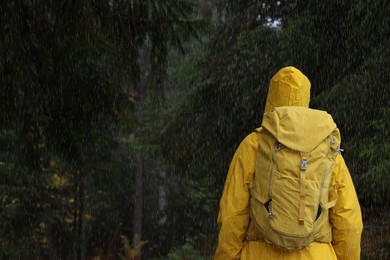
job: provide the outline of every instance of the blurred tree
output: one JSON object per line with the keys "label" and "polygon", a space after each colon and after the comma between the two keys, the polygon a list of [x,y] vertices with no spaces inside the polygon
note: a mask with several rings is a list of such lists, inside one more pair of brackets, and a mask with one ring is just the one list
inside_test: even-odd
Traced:
{"label": "blurred tree", "polygon": [[[0,64],[1,108],[0,126],[3,146],[7,151],[2,159],[4,171],[9,171],[10,178],[3,185],[7,188],[13,187],[13,183],[18,181],[16,173],[29,175],[28,182],[19,184],[28,192],[36,189],[37,194],[45,193],[47,183],[37,182],[51,157],[58,157],[66,161],[66,167],[73,175],[75,225],[74,254],[80,259],[84,258],[85,251],[86,181],[94,170],[91,166],[102,158],[101,150],[111,143],[112,132],[118,122],[122,119],[134,126],[135,118],[132,111],[136,103],[132,101],[141,78],[139,50],[145,45],[150,49],[150,62],[154,80],[150,85],[159,87],[165,66],[168,45],[182,49],[182,41],[195,34],[193,23],[189,18],[194,5],[186,1],[103,1],[99,0],[83,1],[34,1],[15,0],[0,3],[1,34],[0,47],[1,60]],[[2,246],[11,245],[12,240],[24,237],[20,234],[11,235],[1,232]],[[36,227],[41,218],[26,218],[19,226]],[[20,200],[19,214],[25,206],[29,214],[39,206],[27,209],[28,200],[16,197]]]}

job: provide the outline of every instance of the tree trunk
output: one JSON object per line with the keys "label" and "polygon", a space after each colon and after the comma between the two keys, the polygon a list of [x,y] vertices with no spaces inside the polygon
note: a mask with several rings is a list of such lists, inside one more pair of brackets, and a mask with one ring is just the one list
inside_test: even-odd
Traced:
{"label": "tree trunk", "polygon": [[75,192],[74,196],[75,200],[75,210],[74,214],[75,226],[74,224],[75,230],[75,243],[74,247],[75,253],[75,258],[79,260],[83,260],[85,257],[85,216],[84,218],[85,212],[85,177],[83,172],[77,171],[75,174]]}
{"label": "tree trunk", "polygon": [[134,247],[141,240],[142,232],[143,207],[143,158],[142,154],[138,154],[138,158],[135,185],[134,207],[133,224],[133,236],[132,243]]}
{"label": "tree trunk", "polygon": [[165,211],[167,204],[167,188],[165,184],[166,177],[166,173],[164,170],[160,170],[160,174],[161,182],[159,183],[163,183],[159,186],[159,195],[158,199],[159,203],[159,210],[161,214],[161,217],[159,221],[159,224],[162,225],[166,224],[167,218]]}
{"label": "tree trunk", "polygon": [[[134,248],[141,240],[142,236],[143,209],[143,187],[144,165],[144,160],[142,151],[138,150],[137,153],[137,167],[135,179],[134,209],[133,216],[133,235],[132,244]],[[140,52],[141,74],[141,81],[138,87],[139,100],[137,110],[137,116],[139,127],[136,133],[136,137],[139,143],[143,143],[143,136],[142,127],[144,122],[145,106],[145,102],[147,90],[147,73],[142,74],[143,70],[142,69],[142,63],[146,62],[147,50],[145,45]]]}

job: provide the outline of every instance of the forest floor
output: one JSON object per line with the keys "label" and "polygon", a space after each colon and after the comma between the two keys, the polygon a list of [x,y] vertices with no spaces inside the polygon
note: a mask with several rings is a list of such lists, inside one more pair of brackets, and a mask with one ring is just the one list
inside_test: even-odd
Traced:
{"label": "forest floor", "polygon": [[361,260],[372,259],[390,259],[390,213],[389,209],[385,208],[362,208],[363,219],[364,223],[364,228],[362,236],[362,241],[361,243],[362,251]]}

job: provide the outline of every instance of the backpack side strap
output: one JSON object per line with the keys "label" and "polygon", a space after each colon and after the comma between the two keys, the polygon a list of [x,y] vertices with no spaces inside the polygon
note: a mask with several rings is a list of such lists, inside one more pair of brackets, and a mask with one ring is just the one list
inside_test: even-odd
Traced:
{"label": "backpack side strap", "polygon": [[332,189],[334,188],[329,188],[329,198],[331,198],[331,200],[325,204],[321,206],[323,207],[321,208],[328,209],[329,209],[335,206],[338,198],[338,194]]}

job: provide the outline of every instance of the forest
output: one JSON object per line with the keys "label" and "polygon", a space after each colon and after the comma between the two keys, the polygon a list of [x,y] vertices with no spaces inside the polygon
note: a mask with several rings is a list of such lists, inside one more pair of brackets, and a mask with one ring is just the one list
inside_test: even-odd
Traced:
{"label": "forest", "polygon": [[350,171],[362,209],[364,228],[361,244],[363,259],[390,259],[390,151],[389,144],[390,86],[390,2],[385,0],[343,0],[331,1],[309,0],[209,0],[7,0],[0,2],[0,259],[141,259],[185,259],[212,259],[217,244],[219,203],[230,162],[236,149],[244,137],[260,126],[269,82],[272,76],[282,67],[291,65],[300,69],[311,81],[311,107],[328,111],[341,130],[343,155]]}

